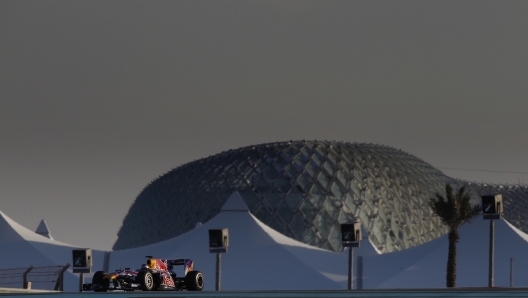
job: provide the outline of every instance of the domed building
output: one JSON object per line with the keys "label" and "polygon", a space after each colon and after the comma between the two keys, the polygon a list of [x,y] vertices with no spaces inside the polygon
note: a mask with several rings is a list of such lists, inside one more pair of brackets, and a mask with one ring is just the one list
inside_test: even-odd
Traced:
{"label": "domed building", "polygon": [[[502,194],[504,207],[503,220],[495,221],[496,268],[497,286],[506,285],[511,272],[511,260],[515,259],[516,268],[528,268],[528,258],[525,253],[528,248],[528,185],[492,185],[466,182],[450,178],[422,160],[399,150],[379,145],[321,141],[293,141],[250,146],[228,151],[183,165],[157,178],[140,192],[125,218],[113,251],[93,250],[93,272],[140,265],[146,255],[161,256],[168,259],[187,258],[199,261],[199,270],[211,278],[215,273],[215,254],[211,254],[207,243],[209,229],[229,228],[229,253],[221,257],[229,265],[222,269],[222,290],[333,290],[347,287],[347,254],[335,253],[341,251],[340,223],[359,220],[366,230],[369,239],[353,250],[357,263],[354,282],[358,289],[439,288],[444,286],[446,255],[448,248],[446,229],[429,207],[429,200],[436,192],[443,193],[446,183],[464,187],[473,194],[473,204],[478,204],[482,194]],[[63,265],[71,262],[72,245],[52,240],[44,220],[34,233],[0,212],[0,249],[21,257],[6,259],[3,265],[11,268],[34,265],[47,266]],[[488,258],[489,222],[480,216],[460,229],[462,241],[458,245],[459,266],[458,285],[471,288],[487,286],[487,262],[476,262]],[[78,291],[78,278],[69,269],[64,278],[67,291]],[[213,283],[206,283],[206,290],[213,290]]]}
{"label": "domed building", "polygon": [[405,152],[381,145],[323,141],[292,141],[255,145],[228,151],[183,165],[163,175],[148,185],[139,195],[125,217],[114,246],[115,250],[137,247],[169,239],[191,230],[198,224],[206,222],[217,214],[231,193],[238,191],[254,215],[267,225],[285,235],[308,244],[333,251],[342,251],[339,235],[341,223],[359,219],[368,232],[370,240],[379,252],[388,252],[404,249],[427,242],[446,233],[446,229],[427,204],[429,200],[435,193],[443,190],[446,183],[457,183],[454,179],[448,177],[427,163]]}

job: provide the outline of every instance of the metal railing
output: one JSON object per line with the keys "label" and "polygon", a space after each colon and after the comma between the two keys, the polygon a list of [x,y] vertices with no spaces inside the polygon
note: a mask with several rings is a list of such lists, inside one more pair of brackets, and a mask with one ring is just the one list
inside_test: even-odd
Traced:
{"label": "metal railing", "polygon": [[50,266],[44,266],[36,267],[32,266],[25,268],[18,268],[0,269],[0,287],[30,289],[28,288],[37,289],[63,291],[64,281],[64,273],[70,265],[69,263],[63,266],[62,265]]}

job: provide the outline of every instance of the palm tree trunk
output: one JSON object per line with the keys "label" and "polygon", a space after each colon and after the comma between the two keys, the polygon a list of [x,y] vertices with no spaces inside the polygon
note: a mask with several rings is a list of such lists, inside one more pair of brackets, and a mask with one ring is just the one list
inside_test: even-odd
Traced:
{"label": "palm tree trunk", "polygon": [[459,240],[459,236],[457,231],[450,231],[448,237],[449,237],[448,258],[447,267],[446,286],[449,287],[456,287],[456,244]]}

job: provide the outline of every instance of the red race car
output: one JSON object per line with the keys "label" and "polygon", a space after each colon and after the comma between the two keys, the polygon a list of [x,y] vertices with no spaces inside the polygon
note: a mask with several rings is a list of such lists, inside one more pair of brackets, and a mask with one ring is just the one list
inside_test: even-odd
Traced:
{"label": "red race car", "polygon": [[[92,290],[96,292],[103,292],[115,290],[131,291],[138,290],[148,291],[155,290],[177,290],[202,291],[204,284],[204,278],[202,272],[194,270],[194,261],[187,259],[156,259],[151,256],[147,256],[147,262],[141,266],[141,269],[137,270],[127,268],[110,273],[99,271],[95,272],[92,279],[92,283],[83,285],[83,290]],[[174,266],[183,266],[183,276],[178,276],[173,270]]]}

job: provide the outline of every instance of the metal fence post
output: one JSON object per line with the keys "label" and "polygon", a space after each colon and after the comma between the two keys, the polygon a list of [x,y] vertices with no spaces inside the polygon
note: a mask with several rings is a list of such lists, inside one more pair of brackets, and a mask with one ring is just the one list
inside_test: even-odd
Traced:
{"label": "metal fence post", "polygon": [[27,277],[28,273],[35,267],[31,266],[23,273],[23,288],[26,289],[28,288]]}
{"label": "metal fence post", "polygon": [[56,291],[63,291],[63,283],[64,285],[63,279],[64,281],[63,275],[64,273],[70,265],[68,262],[66,265],[62,267],[63,268],[59,271],[59,275],[56,282],[54,289]]}

